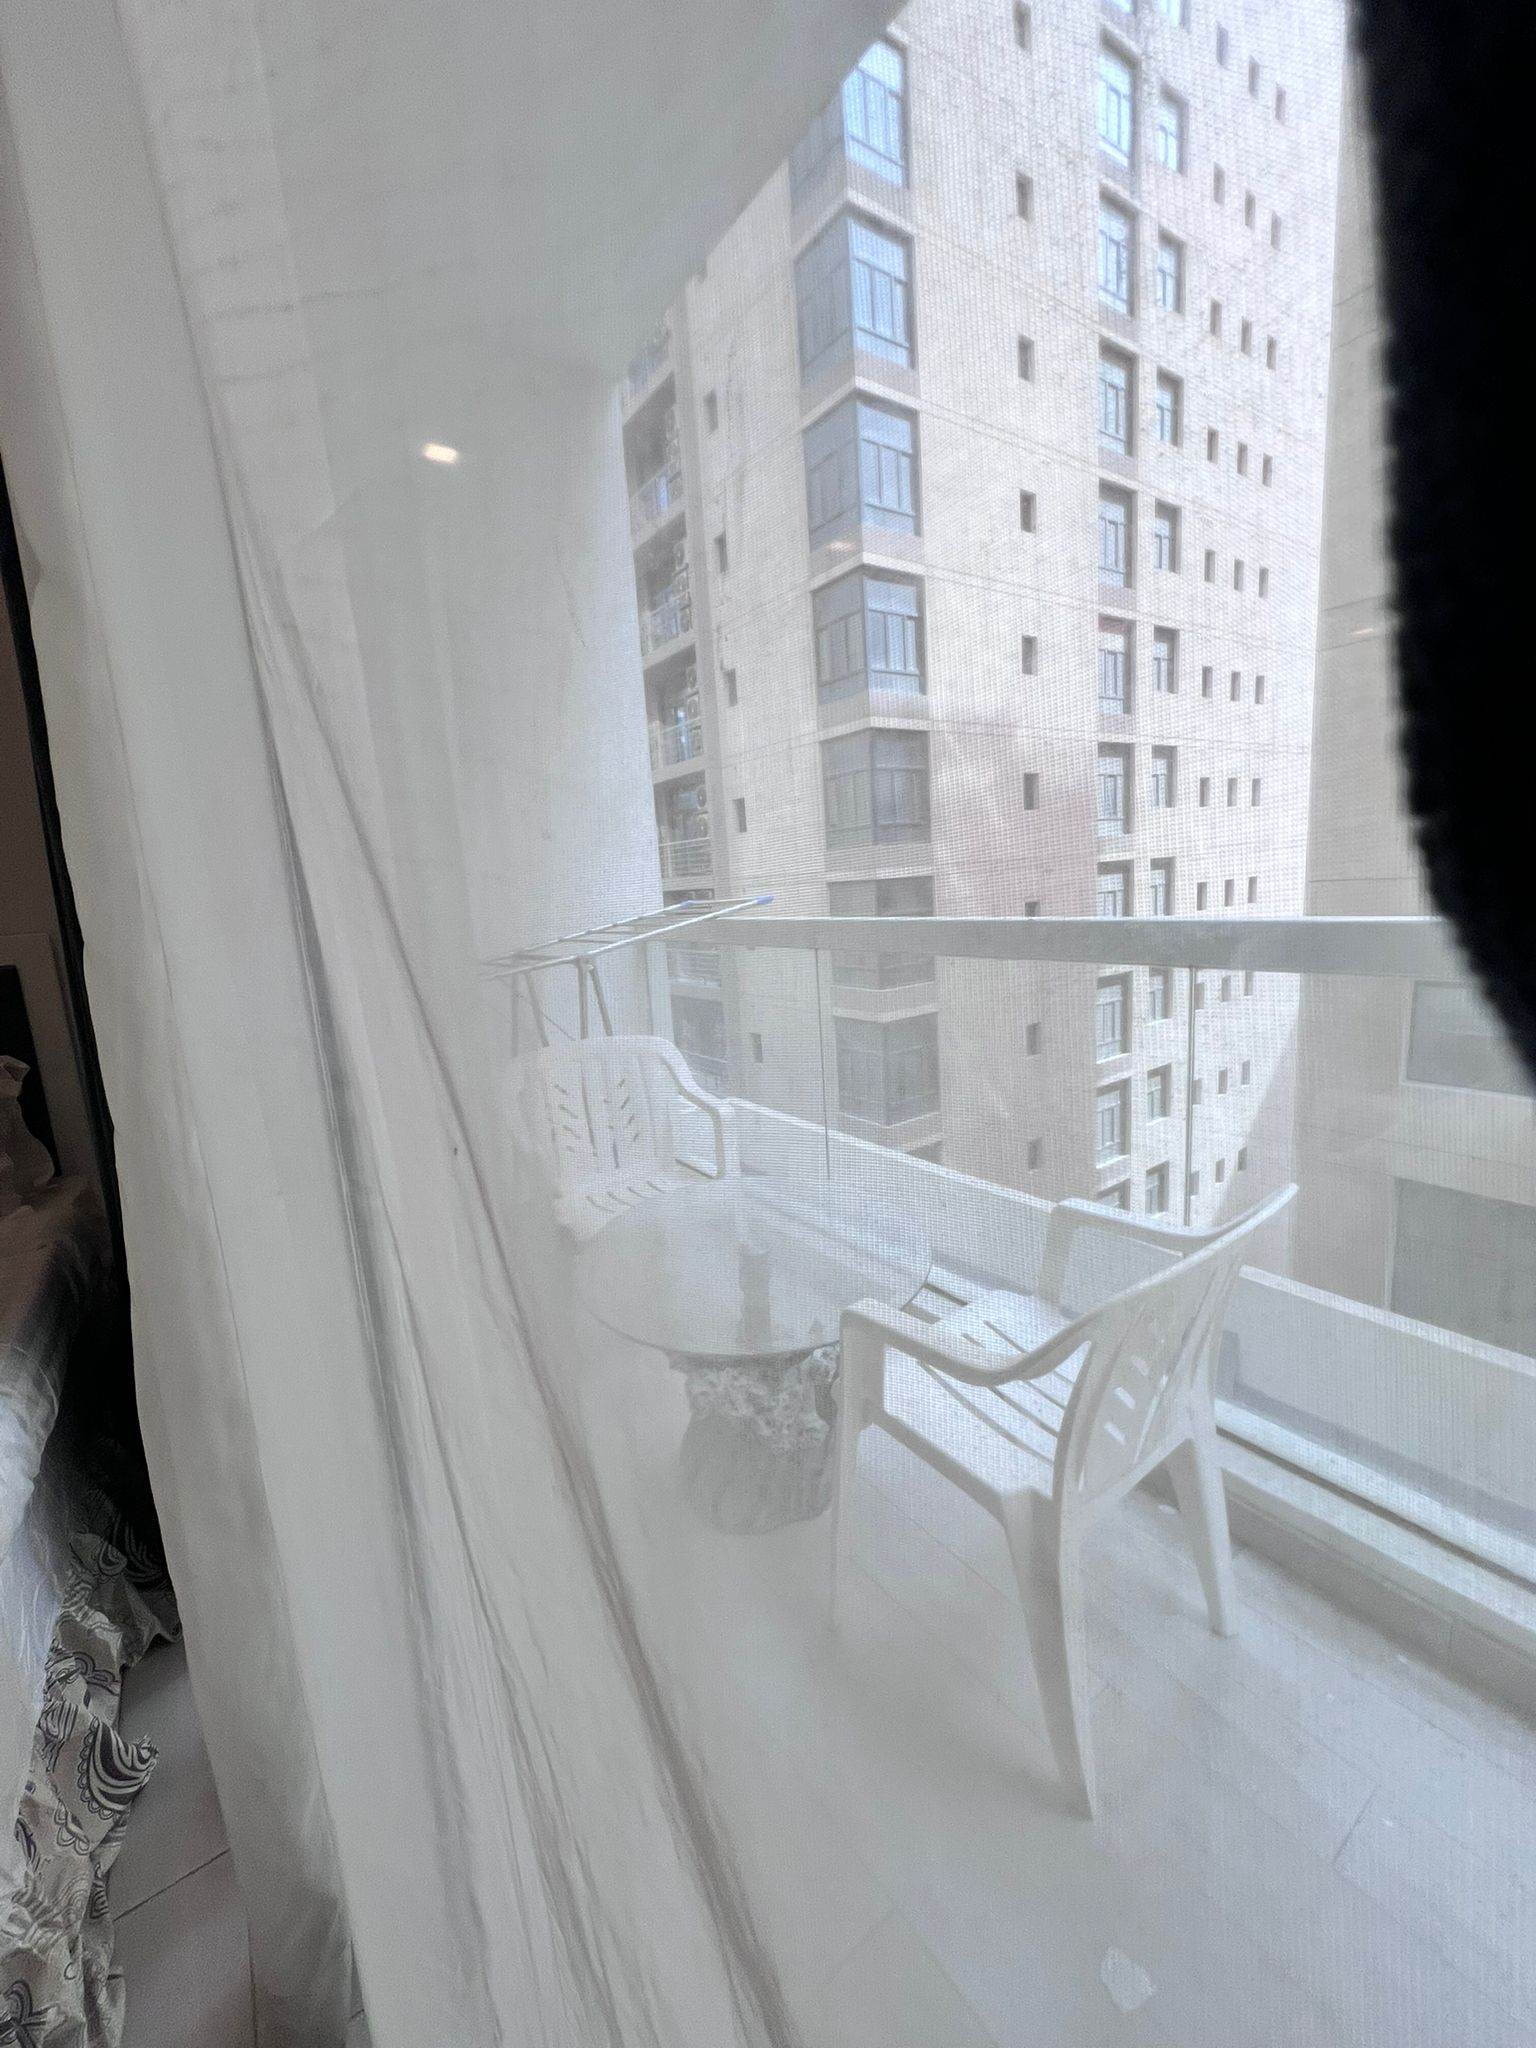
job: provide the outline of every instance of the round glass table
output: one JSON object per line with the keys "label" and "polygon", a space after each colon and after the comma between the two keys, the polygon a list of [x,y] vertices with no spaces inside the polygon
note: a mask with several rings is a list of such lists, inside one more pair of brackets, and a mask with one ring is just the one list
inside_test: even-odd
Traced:
{"label": "round glass table", "polygon": [[893,1307],[909,1302],[927,1275],[932,1254],[922,1226],[905,1211],[846,1184],[748,1176],[703,1182],[648,1198],[608,1224],[578,1253],[577,1288],[590,1314],[619,1335],[664,1352],[686,1379],[691,1418],[680,1455],[684,1490],[694,1507],[717,1527],[735,1532],[767,1529],[822,1513],[829,1499],[839,1320],[843,1309],[867,1297]]}

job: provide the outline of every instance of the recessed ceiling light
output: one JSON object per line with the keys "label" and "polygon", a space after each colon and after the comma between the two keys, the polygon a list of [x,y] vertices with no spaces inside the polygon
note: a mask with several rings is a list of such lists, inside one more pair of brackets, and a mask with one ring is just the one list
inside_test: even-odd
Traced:
{"label": "recessed ceiling light", "polygon": [[445,444],[430,441],[422,445],[421,453],[425,460],[444,465],[456,465],[460,459],[460,450]]}

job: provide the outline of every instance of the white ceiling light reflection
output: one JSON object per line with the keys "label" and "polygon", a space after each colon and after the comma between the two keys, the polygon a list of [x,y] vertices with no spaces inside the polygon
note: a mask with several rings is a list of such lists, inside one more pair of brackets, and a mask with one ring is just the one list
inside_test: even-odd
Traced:
{"label": "white ceiling light reflection", "polygon": [[424,459],[437,464],[448,466],[456,465],[460,459],[460,452],[457,448],[434,441],[428,441],[422,445],[421,452]]}

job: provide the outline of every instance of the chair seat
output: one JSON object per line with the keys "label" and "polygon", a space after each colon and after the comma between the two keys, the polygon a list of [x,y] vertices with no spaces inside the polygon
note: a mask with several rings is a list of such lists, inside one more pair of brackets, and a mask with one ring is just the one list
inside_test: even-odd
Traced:
{"label": "chair seat", "polygon": [[[1032,1490],[1050,1496],[1058,1437],[1081,1362],[1079,1354],[1039,1380],[983,1389],[952,1378],[899,1351],[885,1354],[885,1412],[1001,1496]],[[1065,1325],[1069,1318],[1040,1297],[996,1290],[982,1295],[937,1322],[936,1327],[952,1343],[958,1340],[975,1349],[979,1362],[995,1358],[1000,1361],[1032,1351]]]}
{"label": "chair seat", "polygon": [[696,1183],[697,1175],[659,1170],[648,1174],[587,1187],[560,1198],[556,1204],[556,1214],[560,1224],[578,1244],[587,1242],[607,1223],[636,1204],[653,1196]]}

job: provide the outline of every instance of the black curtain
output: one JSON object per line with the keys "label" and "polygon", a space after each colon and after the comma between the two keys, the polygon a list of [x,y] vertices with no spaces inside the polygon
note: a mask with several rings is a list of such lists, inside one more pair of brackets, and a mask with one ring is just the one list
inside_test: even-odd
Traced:
{"label": "black curtain", "polygon": [[1391,446],[1391,548],[1395,567],[1399,669],[1409,799],[1435,902],[1457,928],[1487,992],[1530,1069],[1536,1071],[1536,886],[1532,851],[1536,788],[1531,769],[1533,655],[1531,474],[1532,348],[1517,303],[1533,260],[1526,123],[1533,123],[1530,13],[1506,0],[1354,0],[1353,33],[1364,64],[1377,182]]}

